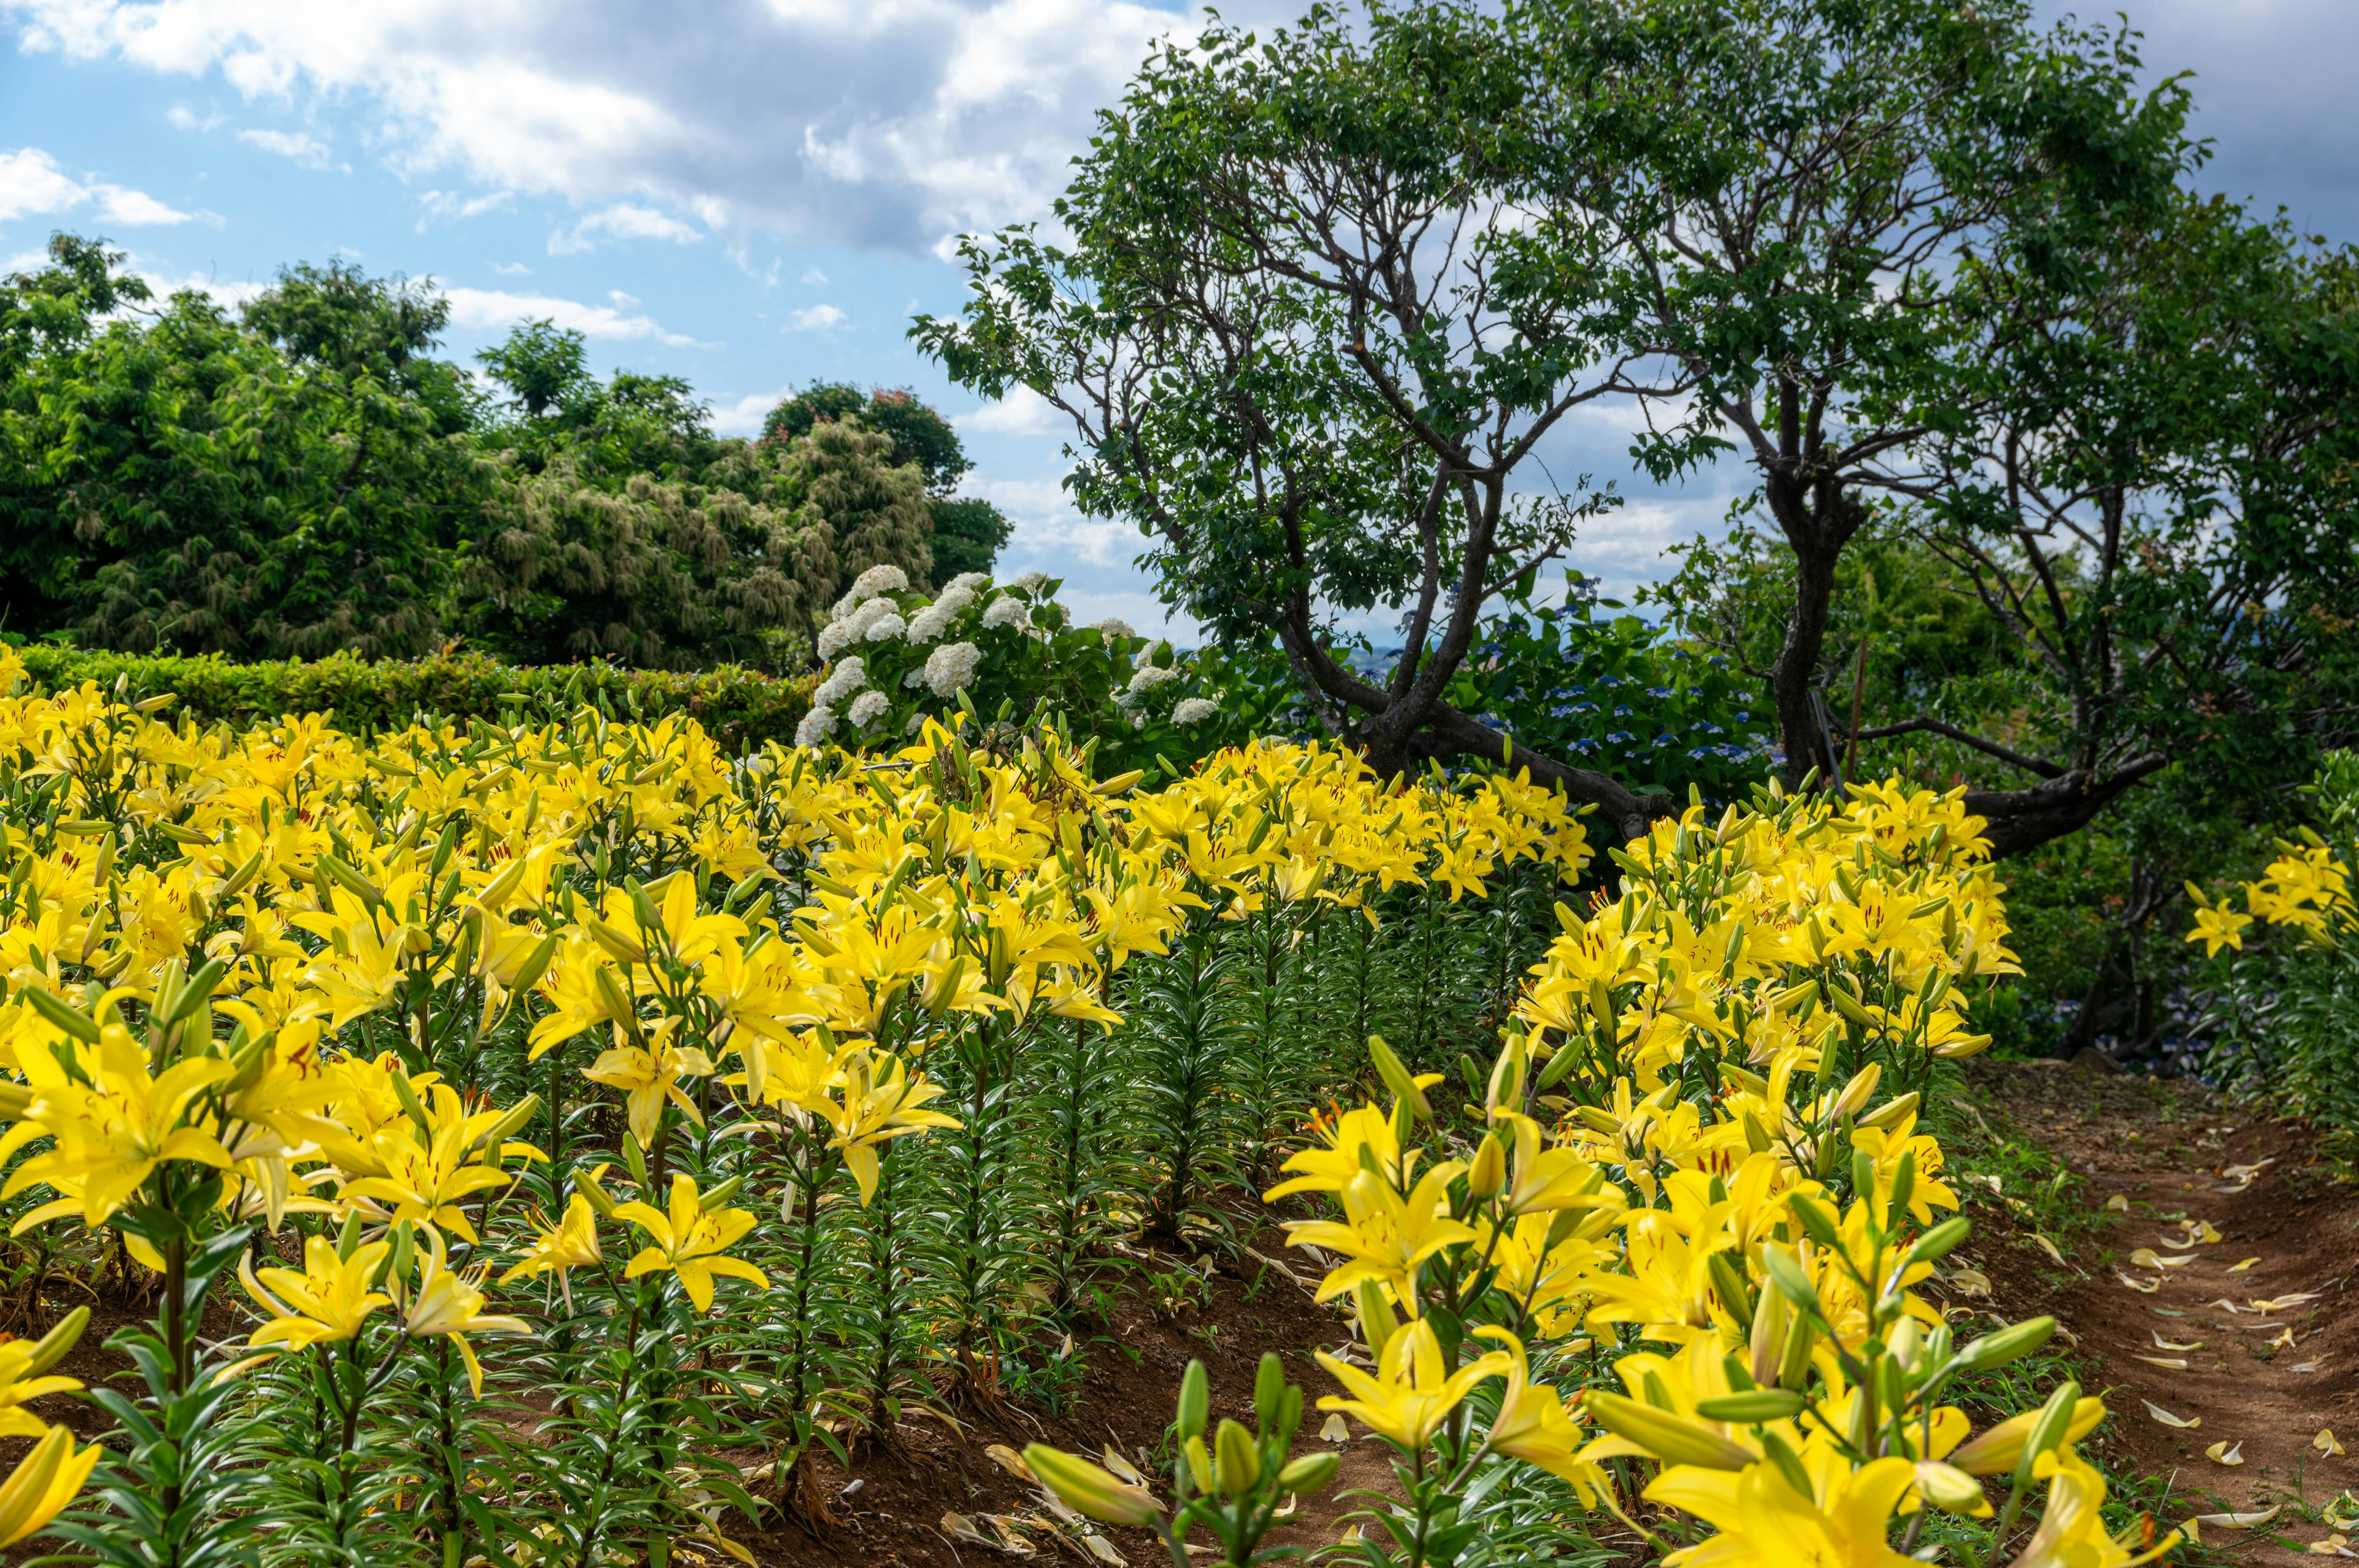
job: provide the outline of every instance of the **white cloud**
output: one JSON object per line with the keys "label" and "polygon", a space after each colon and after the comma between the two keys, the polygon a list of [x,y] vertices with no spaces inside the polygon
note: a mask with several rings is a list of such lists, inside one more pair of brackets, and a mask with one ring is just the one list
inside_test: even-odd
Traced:
{"label": "white cloud", "polygon": [[571,254],[588,251],[603,241],[649,239],[690,244],[704,237],[697,228],[647,206],[621,201],[583,218],[571,228],[551,236],[548,245],[551,254]]}
{"label": "white cloud", "polygon": [[[762,0],[701,12],[686,27],[678,8],[640,0],[343,0],[336,5],[287,5],[284,0],[0,0],[24,48],[223,83],[251,103],[362,116],[359,131],[406,179],[458,181],[471,191],[553,197],[596,214],[631,206],[685,229],[678,212],[734,237],[760,226],[804,239],[924,250],[946,232],[1036,216],[1068,177],[1067,162],[1157,37],[1190,27],[1190,16],[1137,0]],[[1251,23],[1271,0],[1246,0],[1238,20]],[[578,238],[647,236],[585,226]]]}
{"label": "white cloud", "polygon": [[223,123],[223,116],[217,114],[200,117],[185,106],[176,105],[167,112],[166,120],[176,128],[185,131],[202,133],[212,130]]}
{"label": "white cloud", "polygon": [[339,165],[328,144],[307,133],[245,128],[236,133],[239,141],[266,152],[291,159],[308,168],[321,170],[341,168],[349,173],[349,165]]}
{"label": "white cloud", "polygon": [[954,418],[954,424],[962,430],[980,433],[1029,436],[1048,435],[1071,427],[1062,413],[1029,388],[1018,385],[1001,400]]}
{"label": "white cloud", "polygon": [[826,275],[816,265],[807,268],[799,281],[806,286],[825,286],[829,280]]}
{"label": "white cloud", "polygon": [[640,297],[620,289],[612,289],[608,291],[608,299],[618,308],[625,309],[634,308],[641,304]]}
{"label": "white cloud", "polygon": [[463,330],[488,331],[545,318],[562,329],[579,331],[594,340],[651,340],[675,346],[691,346],[696,340],[665,330],[645,314],[627,316],[609,307],[593,306],[560,297],[455,287],[448,291],[453,325]]}
{"label": "white cloud", "polygon": [[42,149],[27,147],[14,153],[0,153],[0,222],[26,216],[48,216],[94,206],[96,218],[106,223],[137,226],[177,224],[190,221],[194,214],[179,211],[144,192],[98,180],[79,180],[65,173],[53,157]]}
{"label": "white cloud", "polygon": [[1002,575],[1037,568],[1062,577],[1077,563],[1096,567],[1127,566],[1138,553],[1142,543],[1133,525],[1120,521],[1085,517],[1074,506],[1057,479],[984,478],[970,481],[966,489],[996,503],[1014,524],[1009,544],[1002,557]]}
{"label": "white cloud", "polygon": [[789,392],[790,388],[783,386],[774,391],[745,395],[732,400],[714,403],[712,411],[712,426],[716,432],[724,435],[750,436],[758,433],[766,416]]}
{"label": "white cloud", "polygon": [[493,262],[487,264],[493,272],[501,276],[529,276],[532,269],[527,264]]}
{"label": "white cloud", "polygon": [[846,319],[844,312],[833,305],[823,303],[790,313],[788,331],[830,331]]}

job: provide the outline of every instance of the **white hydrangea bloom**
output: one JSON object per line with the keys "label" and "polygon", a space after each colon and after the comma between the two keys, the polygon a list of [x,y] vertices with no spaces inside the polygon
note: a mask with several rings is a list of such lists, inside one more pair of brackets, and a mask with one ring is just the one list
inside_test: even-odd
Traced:
{"label": "white hydrangea bloom", "polygon": [[1179,677],[1179,672],[1175,669],[1148,665],[1138,667],[1131,678],[1121,699],[1122,706],[1136,708],[1148,692]]}
{"label": "white hydrangea bloom", "polygon": [[1095,623],[1093,629],[1099,631],[1106,641],[1110,643],[1119,638],[1126,639],[1136,634],[1133,627],[1118,617],[1109,616]]}
{"label": "white hydrangea bloom", "polygon": [[855,607],[823,629],[817,641],[817,650],[821,659],[832,659],[838,653],[862,640],[878,618],[895,614],[894,607],[888,600],[872,600]]}
{"label": "white hydrangea bloom", "polygon": [[839,716],[827,706],[820,705],[812,708],[799,722],[796,732],[795,742],[798,747],[816,749],[821,746],[836,727]]}
{"label": "white hydrangea bloom", "polygon": [[848,719],[856,727],[865,729],[886,714],[890,708],[890,700],[883,692],[872,689],[864,692],[855,698],[847,711]]}
{"label": "white hydrangea bloom", "polygon": [[1135,665],[1143,668],[1153,663],[1159,657],[1168,656],[1170,652],[1170,645],[1168,641],[1159,641],[1151,643],[1138,652],[1134,660]]}
{"label": "white hydrangea bloom", "polygon": [[903,733],[905,737],[917,735],[924,725],[927,716],[923,711],[911,713],[904,727]]}
{"label": "white hydrangea bloom", "polygon": [[1015,579],[1012,586],[1036,592],[1047,584],[1049,580],[1048,574],[1036,570],[1023,574]]}
{"label": "white hydrangea bloom", "polygon": [[833,614],[838,620],[845,617],[856,607],[883,594],[908,591],[908,580],[905,572],[897,567],[879,564],[861,573],[845,595],[834,607]]}
{"label": "white hydrangea bloom", "polygon": [[963,593],[971,597],[976,590],[988,586],[991,580],[988,572],[969,572],[956,575],[944,589],[944,595]]}
{"label": "white hydrangea bloom", "polygon": [[993,629],[1011,625],[1028,627],[1030,623],[1030,612],[1028,607],[1013,596],[1005,594],[993,600],[984,611],[981,623],[984,629]]}
{"label": "white hydrangea bloom", "polygon": [[1216,702],[1201,697],[1190,697],[1182,700],[1174,708],[1172,718],[1177,724],[1192,725],[1215,717],[1221,710]]}
{"label": "white hydrangea bloom", "polygon": [[903,677],[902,685],[905,689],[914,688],[923,684],[927,678],[926,667],[922,666],[909,670]]}
{"label": "white hydrangea bloom", "polygon": [[973,588],[961,586],[962,579],[956,579],[934,600],[934,608],[941,609],[949,615],[960,614],[975,601],[977,590]]}
{"label": "white hydrangea bloom", "polygon": [[954,613],[944,610],[940,601],[926,608],[910,618],[907,630],[908,640],[915,645],[939,641],[949,627]]}
{"label": "white hydrangea bloom", "polygon": [[814,702],[822,706],[835,705],[867,684],[863,658],[849,654],[838,662],[814,693]]}
{"label": "white hydrangea bloom", "polygon": [[928,686],[937,697],[947,700],[973,682],[981,661],[981,651],[975,643],[963,642],[938,646],[928,658],[924,672]]}
{"label": "white hydrangea bloom", "polygon": [[907,628],[907,624],[899,614],[887,612],[875,617],[870,622],[864,634],[864,641],[875,643],[886,642],[901,635]]}

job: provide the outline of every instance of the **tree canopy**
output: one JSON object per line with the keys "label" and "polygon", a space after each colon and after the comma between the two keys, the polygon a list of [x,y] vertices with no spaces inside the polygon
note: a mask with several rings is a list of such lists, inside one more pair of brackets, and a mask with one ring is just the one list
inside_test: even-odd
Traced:
{"label": "tree canopy", "polygon": [[[1617,405],[1631,416],[1635,465],[1662,483],[1733,461],[1753,476],[1728,541],[1701,544],[1669,606],[1694,635],[1712,634],[1764,684],[1788,779],[1830,773],[1845,748],[1909,735],[1942,739],[2003,852],[2043,843],[2166,772],[2297,760],[2351,712],[2349,433],[2354,373],[2350,259],[2187,191],[2199,158],[2180,81],[2141,90],[2133,34],[2070,25],[2043,29],[2010,0],[1517,0],[1481,6],[1427,2],[1354,14],[1327,5],[1266,38],[1221,24],[1155,53],[1101,125],[1057,209],[1058,238],[1026,226],[963,243],[973,287],[959,319],[920,319],[913,335],[961,381],[992,395],[1025,384],[1070,418],[1077,502],[1140,527],[1166,599],[1232,638],[1275,637],[1320,719],[1386,764],[1501,750],[1501,738],[1449,698],[1485,623],[1618,494],[1545,470],[1545,445],[1577,408]],[[1863,708],[1854,738],[1828,640],[1848,553],[1870,538],[1907,540],[1991,659],[1974,690],[2037,687],[2035,700]],[[1667,801],[1516,736],[1506,752],[1636,833]],[[1405,654],[1381,681],[1346,656],[1339,622],[1373,611],[1399,615]]]}
{"label": "tree canopy", "polygon": [[0,633],[69,637],[87,646],[260,657],[414,654],[459,637],[518,661],[604,658],[658,668],[734,660],[781,667],[804,659],[825,607],[861,569],[886,563],[919,575],[938,569],[935,514],[950,513],[939,557],[962,569],[986,568],[1007,533],[996,511],[948,493],[970,468],[948,424],[908,394],[875,395],[876,426],[857,410],[798,433],[752,441],[716,437],[694,390],[679,377],[592,371],[584,337],[547,321],[526,322],[477,357],[482,379],[440,353],[449,304],[429,281],[373,277],[348,262],[294,265],[234,314],[200,292],[159,301],[103,242],[59,234],[44,267],[0,283]]}

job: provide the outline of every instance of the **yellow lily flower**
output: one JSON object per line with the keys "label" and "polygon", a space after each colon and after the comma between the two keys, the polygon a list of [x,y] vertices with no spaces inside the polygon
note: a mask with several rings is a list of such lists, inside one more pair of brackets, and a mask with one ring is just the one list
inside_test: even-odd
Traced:
{"label": "yellow lily flower", "polygon": [[1446,1247],[1475,1238],[1473,1228],[1449,1217],[1448,1184],[1464,1167],[1451,1160],[1430,1168],[1404,1197],[1375,1172],[1362,1170],[1342,1192],[1345,1220],[1288,1223],[1288,1246],[1314,1246],[1343,1254],[1349,1261],[1327,1274],[1315,1297],[1323,1302],[1348,1292],[1362,1279],[1375,1280],[1387,1288],[1408,1314],[1419,1312],[1417,1277],[1422,1263]]}
{"label": "yellow lily flower", "polygon": [[634,1257],[625,1271],[630,1280],[654,1271],[673,1271],[700,1314],[711,1310],[716,1276],[741,1278],[766,1290],[766,1276],[754,1265],[721,1253],[753,1229],[755,1217],[740,1209],[706,1210],[701,1207],[695,1182],[684,1174],[673,1175],[668,1215],[641,1201],[617,1206],[616,1216],[647,1230],[653,1243]]}
{"label": "yellow lily flower", "polygon": [[1446,1372],[1439,1341],[1427,1319],[1419,1318],[1390,1337],[1380,1355],[1375,1376],[1319,1351],[1317,1359],[1353,1397],[1321,1396],[1317,1408],[1353,1415],[1372,1431],[1412,1453],[1424,1447],[1477,1382],[1510,1371],[1510,1358],[1501,1351],[1490,1351],[1454,1372]]}
{"label": "yellow lily flower", "polygon": [[582,1076],[625,1091],[630,1132],[642,1148],[652,1148],[659,1125],[663,1105],[668,1098],[701,1126],[703,1121],[693,1102],[677,1085],[683,1075],[710,1076],[714,1070],[710,1059],[697,1047],[664,1046],[659,1041],[653,1047],[632,1044],[618,1045],[605,1051]]}
{"label": "yellow lily flower", "polygon": [[826,1100],[821,1111],[834,1125],[837,1134],[827,1146],[840,1151],[860,1190],[863,1207],[873,1199],[879,1175],[879,1148],[889,1140],[933,1129],[955,1129],[962,1125],[955,1118],[922,1108],[944,1091],[923,1076],[910,1077],[904,1063],[892,1054],[862,1048],[848,1053],[842,1069],[843,1100]]}
{"label": "yellow lily flower", "polygon": [[430,1250],[424,1260],[419,1288],[404,1321],[404,1332],[413,1336],[447,1336],[455,1342],[468,1368],[472,1390],[480,1398],[483,1386],[482,1368],[466,1336],[471,1333],[527,1334],[531,1325],[514,1316],[482,1314],[485,1298],[479,1287],[484,1270],[479,1268],[465,1275],[448,1267],[445,1245],[438,1230],[426,1230]]}
{"label": "yellow lily flower", "polygon": [[2134,1524],[2118,1538],[2108,1534],[2100,1513],[2108,1490],[2101,1474],[2068,1448],[2043,1453],[2035,1463],[2035,1478],[2049,1481],[2049,1501],[2038,1528],[2011,1568],[2134,1568],[2160,1557],[2181,1542],[2182,1531],[2172,1530],[2139,1552],[2133,1549],[2133,1538],[2141,1529]]}
{"label": "yellow lily flower", "polygon": [[11,1196],[31,1185],[48,1182],[62,1193],[70,1183],[78,1186],[85,1225],[100,1227],[167,1160],[183,1160],[227,1170],[234,1163],[212,1131],[182,1124],[191,1102],[233,1072],[230,1062],[211,1056],[182,1060],[151,1079],[146,1053],[108,1008],[96,1047],[81,1047],[76,1054],[88,1083],[75,1083],[49,1053],[19,1047],[18,1057],[35,1093],[22,1119],[0,1142],[0,1160],[44,1132],[55,1137],[56,1147],[27,1161],[0,1190],[0,1196]]}
{"label": "yellow lily flower", "polygon": [[50,1428],[0,1487],[0,1548],[11,1547],[42,1529],[74,1498],[104,1453],[103,1445],[94,1443],[76,1452],[71,1432],[60,1426]]}
{"label": "yellow lily flower", "polygon": [[1532,1385],[1523,1342],[1506,1330],[1487,1326],[1476,1329],[1477,1336],[1496,1340],[1504,1346],[1506,1380],[1498,1411],[1485,1440],[1489,1449],[1528,1462],[1572,1484],[1586,1506],[1594,1506],[1594,1498],[1608,1484],[1603,1467],[1577,1456],[1583,1437],[1571,1408],[1549,1385]]}
{"label": "yellow lily flower", "polygon": [[249,1257],[241,1257],[238,1274],[247,1292],[272,1318],[248,1336],[254,1349],[282,1344],[296,1351],[315,1344],[342,1342],[354,1337],[369,1315],[392,1299],[371,1285],[392,1246],[384,1240],[356,1246],[349,1258],[340,1257],[335,1243],[316,1235],[306,1239],[304,1271],[276,1267],[255,1271]]}
{"label": "yellow lily flower", "polygon": [[1813,1568],[1903,1568],[1915,1561],[1893,1549],[1886,1541],[1890,1521],[1917,1480],[1914,1462],[1908,1459],[1886,1456],[1854,1471],[1841,1465],[1812,1478],[1825,1487],[1820,1498],[1803,1498],[1775,1465],[1760,1461],[1735,1472],[1687,1465],[1669,1467],[1645,1490],[1647,1499],[1682,1509],[1714,1526],[1719,1533],[1699,1544],[1674,1552],[1664,1559],[1665,1568],[1754,1568],[1762,1563],[1809,1563]]}
{"label": "yellow lily flower", "polygon": [[504,1286],[520,1279],[554,1271],[562,1277],[573,1268],[597,1263],[603,1258],[594,1211],[583,1194],[573,1193],[559,1223],[553,1227],[536,1226],[535,1240],[496,1282]]}

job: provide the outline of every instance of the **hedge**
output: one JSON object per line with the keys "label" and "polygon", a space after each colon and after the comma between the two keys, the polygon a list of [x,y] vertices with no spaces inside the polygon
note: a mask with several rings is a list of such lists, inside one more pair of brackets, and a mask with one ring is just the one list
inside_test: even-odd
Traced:
{"label": "hedge", "polygon": [[111,691],[121,679],[131,700],[169,692],[179,697],[174,709],[205,724],[220,720],[242,724],[297,713],[327,712],[349,733],[399,728],[422,716],[499,719],[521,693],[535,714],[563,711],[581,702],[599,702],[614,713],[654,718],[684,709],[733,752],[774,740],[788,743],[810,705],[813,680],[808,676],[783,679],[732,665],[690,673],[631,669],[596,662],[564,665],[511,665],[475,652],[417,659],[369,661],[342,653],[318,661],[234,663],[216,656],[148,656],[30,645],[17,649],[31,680],[53,691],[93,681]]}

